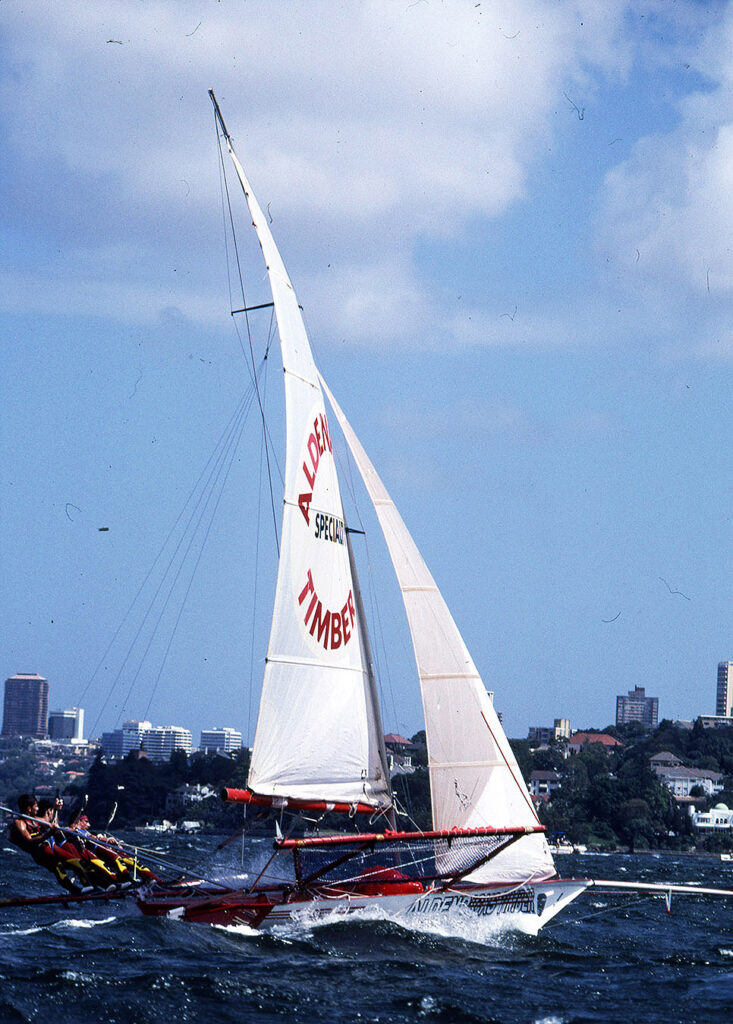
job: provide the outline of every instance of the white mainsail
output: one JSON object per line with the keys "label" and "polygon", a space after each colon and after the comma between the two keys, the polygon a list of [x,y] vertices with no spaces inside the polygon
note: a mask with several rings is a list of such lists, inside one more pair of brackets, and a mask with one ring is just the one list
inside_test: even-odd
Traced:
{"label": "white mainsail", "polygon": [[[375,509],[399,583],[407,615],[421,687],[425,721],[434,829],[484,827],[537,826],[538,820],[514,756],[480,676],[444,600],[390,496],[341,409],[321,377],[321,383],[338,420]],[[472,880],[522,880],[553,876],[555,867],[544,837],[540,834],[525,836],[470,876]]]}
{"label": "white mainsail", "polygon": [[380,717],[359,622],[342,506],[323,396],[297,299],[268,226],[220,120],[232,160],[243,189],[266,264],[280,339],[285,381],[287,436],[285,480],[280,559],[271,631],[249,777],[250,788],[261,795],[372,804],[376,809],[389,807],[391,799]]}

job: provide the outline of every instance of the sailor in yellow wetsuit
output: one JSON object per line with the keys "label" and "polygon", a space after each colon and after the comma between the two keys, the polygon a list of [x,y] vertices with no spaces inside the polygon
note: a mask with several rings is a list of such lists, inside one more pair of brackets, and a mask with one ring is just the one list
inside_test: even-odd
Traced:
{"label": "sailor in yellow wetsuit", "polygon": [[51,830],[42,843],[42,848],[48,856],[54,857],[72,870],[81,879],[83,884],[90,884],[96,888],[108,889],[119,884],[120,880],[115,871],[111,870],[94,852],[86,848],[83,842],[76,843],[66,831],[52,827],[58,825],[58,814],[64,802],[58,798],[53,803],[43,799],[38,806],[38,817],[47,822],[51,826]]}
{"label": "sailor in yellow wetsuit", "polygon": [[79,838],[79,845],[97,860],[103,861],[108,870],[114,871],[119,883],[124,885],[138,881],[155,881],[159,878],[153,871],[140,863],[136,858],[129,855],[121,848],[113,837],[91,832],[89,826],[89,820],[85,812],[81,811],[69,826]]}

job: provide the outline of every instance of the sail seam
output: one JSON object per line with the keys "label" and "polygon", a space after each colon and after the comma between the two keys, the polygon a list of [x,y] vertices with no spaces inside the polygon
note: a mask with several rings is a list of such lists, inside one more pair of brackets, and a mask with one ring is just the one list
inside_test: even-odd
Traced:
{"label": "sail seam", "polygon": [[483,760],[481,761],[475,760],[460,762],[431,762],[431,770],[445,770],[457,768],[488,767],[508,767],[502,759],[495,760]]}
{"label": "sail seam", "polygon": [[423,592],[438,592],[438,587],[434,585],[430,586],[402,586],[401,589],[402,593]]}
{"label": "sail seam", "polygon": [[448,673],[444,674],[420,674],[420,681],[436,681],[450,679],[472,679],[481,680],[481,676],[477,673]]}

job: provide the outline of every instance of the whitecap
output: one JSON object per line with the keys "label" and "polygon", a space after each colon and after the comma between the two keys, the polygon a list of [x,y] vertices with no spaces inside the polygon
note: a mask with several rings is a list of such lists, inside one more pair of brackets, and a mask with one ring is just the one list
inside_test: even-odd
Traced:
{"label": "whitecap", "polygon": [[510,945],[515,942],[520,934],[536,935],[540,926],[540,918],[529,915],[513,915],[501,918],[478,918],[468,910],[460,910],[455,910],[448,916],[444,914],[396,915],[389,919],[410,931],[432,935],[447,939],[458,939],[468,942],[491,946]]}
{"label": "whitecap", "polygon": [[70,970],[63,970],[59,976],[65,980],[81,984],[90,984],[95,980],[92,976],[81,972]]}
{"label": "whitecap", "polygon": [[720,947],[718,951],[720,955],[729,957],[733,957],[733,949],[724,948]]}
{"label": "whitecap", "polygon": [[534,927],[535,934],[539,926],[539,919],[533,918],[528,922],[514,920],[510,923],[489,918],[479,919],[468,911],[462,912],[456,910],[448,917],[442,913],[413,915],[400,912],[389,913],[381,907],[351,908],[348,903],[336,903],[332,911],[324,914],[309,909],[289,921],[272,926],[269,931],[281,939],[298,937],[317,928],[325,928],[348,921],[356,923],[369,922],[388,922],[409,932],[436,936],[448,939],[460,939],[468,942],[495,946],[500,943],[504,945],[510,943],[524,927]]}
{"label": "whitecap", "polygon": [[230,934],[235,934],[248,937],[259,936],[261,932],[250,926],[243,923],[241,924],[232,924],[228,925],[222,924],[213,924],[212,928],[226,932]]}
{"label": "whitecap", "polygon": [[115,915],[110,917],[98,920],[76,919],[64,919],[56,923],[53,927],[82,928],[92,928],[101,925],[109,924],[117,919]]}

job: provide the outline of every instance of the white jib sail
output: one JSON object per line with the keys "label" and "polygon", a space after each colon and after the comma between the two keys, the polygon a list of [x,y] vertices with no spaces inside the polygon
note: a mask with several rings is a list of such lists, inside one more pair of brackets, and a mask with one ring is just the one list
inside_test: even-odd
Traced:
{"label": "white jib sail", "polygon": [[[514,756],[480,676],[440,592],[390,496],[337,402],[321,377],[321,383],[332,406],[374,506],[394,566],[406,610],[420,680],[425,720],[434,829],[483,827],[535,826],[538,820]],[[543,834],[525,836],[470,876],[473,881],[503,880],[518,881],[551,877],[556,871]]]}
{"label": "white jib sail", "polygon": [[227,144],[241,183],[266,264],[278,326],[284,367],[287,431],[285,482],[280,559],[269,645],[248,783],[255,792],[266,795],[369,803],[378,808],[392,804],[378,709],[374,705],[366,656],[359,627],[340,495],[323,396],[297,299],[268,226],[228,137]]}

